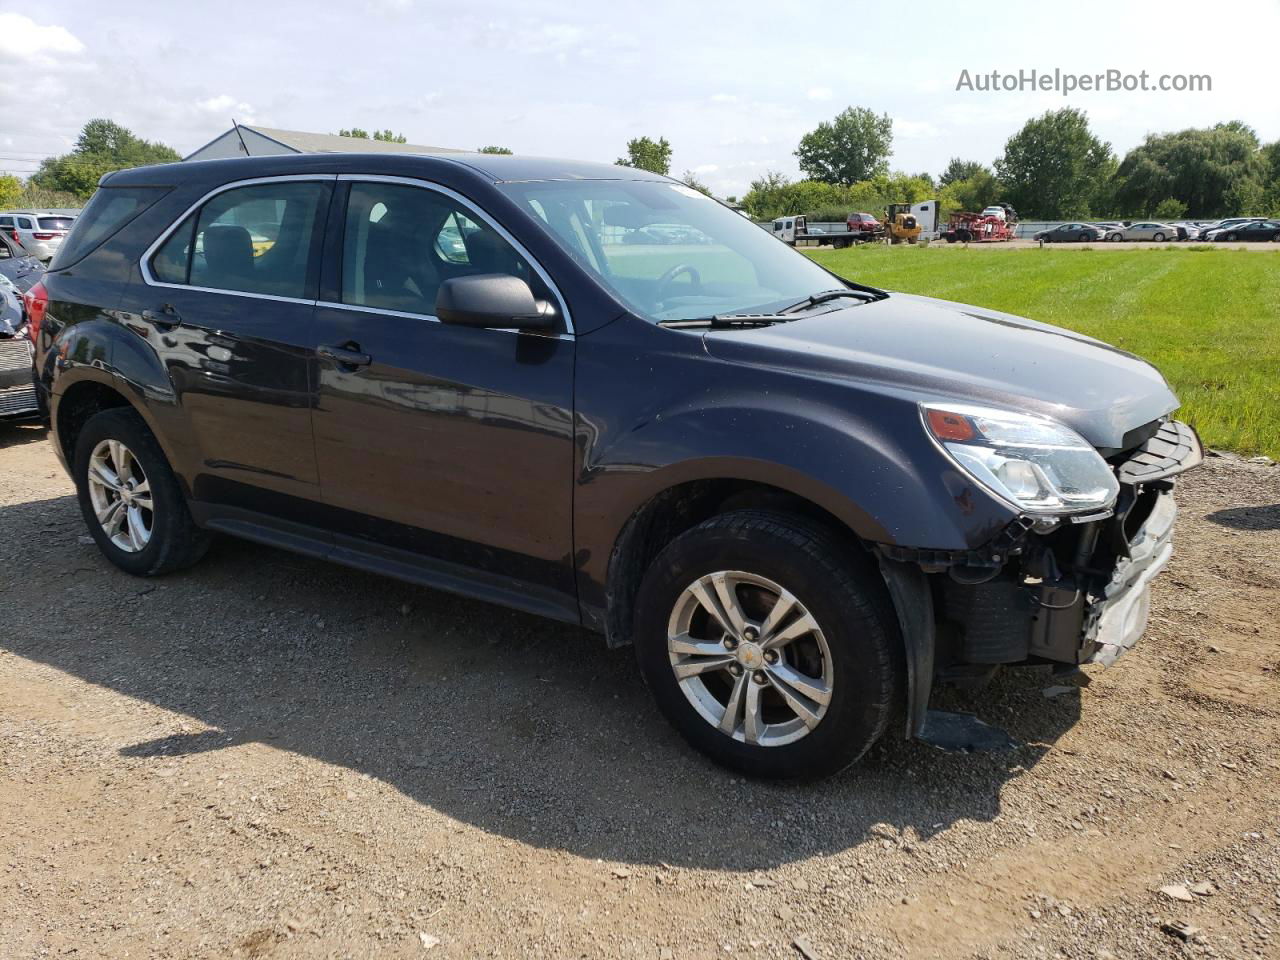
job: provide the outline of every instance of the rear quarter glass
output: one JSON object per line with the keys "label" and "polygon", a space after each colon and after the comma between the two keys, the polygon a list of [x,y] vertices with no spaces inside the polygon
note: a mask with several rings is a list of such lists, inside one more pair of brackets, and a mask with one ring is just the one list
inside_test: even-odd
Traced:
{"label": "rear quarter glass", "polygon": [[79,216],[71,222],[71,229],[56,253],[50,265],[50,270],[58,270],[79,261],[160,199],[168,191],[169,187],[138,186],[118,187],[99,187]]}

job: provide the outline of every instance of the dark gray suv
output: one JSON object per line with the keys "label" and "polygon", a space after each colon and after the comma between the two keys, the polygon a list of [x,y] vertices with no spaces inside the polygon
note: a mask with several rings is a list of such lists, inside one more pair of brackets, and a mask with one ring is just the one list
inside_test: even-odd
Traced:
{"label": "dark gray suv", "polygon": [[77,485],[86,524],[108,560],[136,575],[157,575],[195,563],[218,531],[584,625],[613,645],[631,644],[660,708],[690,741],[717,761],[754,776],[826,775],[858,759],[886,730],[936,741],[957,731],[956,719],[928,709],[936,684],[984,679],[1002,666],[1109,663],[1135,643],[1145,627],[1152,581],[1171,555],[1173,478],[1202,456],[1194,432],[1170,417],[1178,403],[1158,371],[1137,357],[1080,335],[989,310],[878,290],[834,276],[726,207],[675,181],[629,168],[504,156],[318,155],[214,161],[134,169],[107,176],[29,300],[38,382],[51,408],[54,445]]}

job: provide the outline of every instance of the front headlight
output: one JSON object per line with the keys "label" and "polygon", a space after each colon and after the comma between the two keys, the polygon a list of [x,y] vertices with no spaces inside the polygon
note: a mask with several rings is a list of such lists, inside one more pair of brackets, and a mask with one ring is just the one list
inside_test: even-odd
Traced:
{"label": "front headlight", "polygon": [[1060,515],[1101,510],[1111,507],[1119,493],[1119,483],[1110,467],[1089,443],[1063,424],[1049,418],[984,407],[963,405],[920,405],[925,428],[965,472],[997,495],[1029,514]]}

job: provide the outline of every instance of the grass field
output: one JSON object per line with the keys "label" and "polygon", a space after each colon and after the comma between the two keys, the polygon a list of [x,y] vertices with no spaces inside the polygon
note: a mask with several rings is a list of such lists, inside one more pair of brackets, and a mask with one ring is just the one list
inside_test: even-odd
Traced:
{"label": "grass field", "polygon": [[1179,416],[1195,426],[1208,446],[1250,454],[1262,453],[1280,460],[1280,254],[1183,247],[1135,251],[934,249],[910,247],[877,247],[812,253],[814,259],[843,276],[876,286],[985,306],[1076,330],[1145,357],[1160,368],[1183,403]]}

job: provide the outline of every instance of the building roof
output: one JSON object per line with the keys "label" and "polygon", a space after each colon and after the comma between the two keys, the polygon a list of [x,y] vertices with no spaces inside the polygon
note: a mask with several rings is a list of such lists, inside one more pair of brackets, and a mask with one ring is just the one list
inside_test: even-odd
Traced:
{"label": "building roof", "polygon": [[241,126],[293,149],[305,153],[344,153],[348,152],[373,153],[457,153],[468,151],[451,148],[381,141],[370,139],[347,137],[331,134],[321,134],[242,124]]}

